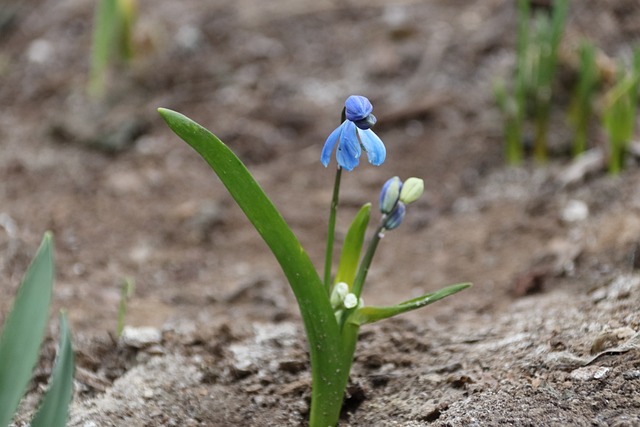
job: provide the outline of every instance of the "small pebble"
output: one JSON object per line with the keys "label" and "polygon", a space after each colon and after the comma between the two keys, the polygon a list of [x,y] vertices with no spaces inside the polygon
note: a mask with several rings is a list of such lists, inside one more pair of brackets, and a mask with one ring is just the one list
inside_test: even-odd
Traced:
{"label": "small pebble", "polygon": [[570,378],[574,380],[583,381],[587,381],[593,379],[603,379],[607,375],[611,368],[606,367],[592,366],[588,366],[586,367],[580,368],[573,370],[570,374]]}
{"label": "small pebble", "polygon": [[162,335],[159,329],[151,327],[142,327],[134,328],[136,327],[125,326],[120,339],[122,343],[130,347],[141,349],[153,345],[157,345],[161,343]]}
{"label": "small pebble", "polygon": [[582,201],[573,199],[568,201],[562,212],[562,219],[566,222],[574,222],[583,221],[587,219],[589,215],[589,209],[586,203]]}

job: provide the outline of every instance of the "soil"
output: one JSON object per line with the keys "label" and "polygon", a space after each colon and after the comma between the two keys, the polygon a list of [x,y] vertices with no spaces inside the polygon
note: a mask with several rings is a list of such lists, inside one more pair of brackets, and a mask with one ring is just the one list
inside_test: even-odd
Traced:
{"label": "soil", "polygon": [[[57,309],[68,310],[77,354],[76,388],[69,426],[303,426],[309,411],[310,383],[307,345],[294,298],[272,255],[205,163],[164,125],[155,108],[177,109],[213,131],[241,157],[288,221],[317,266],[321,266],[335,162],[326,169],[318,162],[322,143],[338,123],[343,102],[350,93],[369,96],[379,121],[374,130],[386,143],[389,159],[379,168],[363,162],[355,171],[343,175],[337,241],[361,204],[376,200],[381,185],[392,175],[424,177],[427,192],[409,211],[403,226],[384,236],[363,294],[366,304],[392,304],[453,283],[472,281],[474,287],[425,309],[362,328],[340,426],[640,426],[640,169],[634,158],[619,177],[606,174],[596,151],[592,162],[566,156],[570,136],[564,112],[575,76],[575,46],[585,36],[601,47],[600,66],[605,73],[640,40],[640,4],[635,0],[573,2],[562,50],[551,138],[553,157],[547,165],[504,166],[501,121],[490,90],[496,77],[509,77],[515,58],[515,9],[513,1],[346,1],[140,1],[133,64],[112,68],[106,98],[100,102],[86,98],[93,3],[75,0],[33,0],[26,2],[9,1],[0,11],[0,289],[0,318],[6,314],[22,276],[45,230],[55,232],[57,274],[51,325],[36,377],[15,424],[25,426],[54,361]],[[114,338],[123,279],[135,279],[123,337]],[[594,125],[591,143],[601,149],[606,138]]]}

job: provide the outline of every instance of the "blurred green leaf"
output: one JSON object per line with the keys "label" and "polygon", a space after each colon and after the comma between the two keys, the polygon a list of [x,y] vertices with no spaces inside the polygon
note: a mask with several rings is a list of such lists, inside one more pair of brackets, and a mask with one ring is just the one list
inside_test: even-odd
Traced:
{"label": "blurred green leaf", "polygon": [[69,408],[73,394],[74,356],[71,340],[71,335],[65,313],[61,313],[59,318],[60,320],[60,339],[57,354],[57,360],[51,376],[51,382],[38,410],[31,423],[31,427],[65,427],[68,418]]}
{"label": "blurred green leaf", "polygon": [[95,97],[101,97],[104,93],[106,89],[106,73],[113,49],[113,43],[117,19],[117,0],[99,0],[96,8],[93,25],[92,53],[91,60],[91,66],[88,89],[90,94]]}
{"label": "blurred green leaf", "polygon": [[31,378],[33,369],[38,359],[39,351],[45,332],[51,298],[54,272],[52,237],[51,233],[47,232],[33,260],[26,273],[17,295],[12,309],[5,323],[3,331],[0,337],[0,426],[8,425]]}
{"label": "blurred green leaf", "polygon": [[368,306],[357,309],[353,313],[347,320],[347,322],[360,326],[364,324],[371,323],[417,309],[433,303],[448,296],[461,291],[471,286],[471,283],[461,283],[443,288],[433,293],[427,294],[404,302],[393,306],[380,307],[372,306]]}
{"label": "blurred green leaf", "polygon": [[588,147],[587,140],[588,134],[588,130],[593,110],[593,101],[596,89],[599,82],[598,68],[596,62],[596,49],[594,45],[587,41],[583,41],[580,46],[580,65],[578,78],[578,82],[574,90],[568,114],[568,118],[574,132],[573,153],[576,156],[584,152]]}
{"label": "blurred green leaf", "polygon": [[370,217],[371,204],[369,203],[362,207],[354,219],[347,233],[344,242],[335,281],[336,283],[343,282],[347,283],[351,289],[352,284],[353,285],[364,240],[366,230]]}

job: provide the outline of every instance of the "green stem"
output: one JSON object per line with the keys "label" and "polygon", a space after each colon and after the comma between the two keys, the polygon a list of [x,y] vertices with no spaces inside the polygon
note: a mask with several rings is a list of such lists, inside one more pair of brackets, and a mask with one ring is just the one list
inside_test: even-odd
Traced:
{"label": "green stem", "polygon": [[[352,287],[351,292],[355,294],[360,299],[361,292],[374,255],[379,242],[383,235],[384,230],[384,226],[380,225],[376,230],[369,244],[369,246],[361,263]],[[380,223],[383,224],[386,218],[384,214]]]}
{"label": "green stem", "polygon": [[337,210],[339,199],[339,193],[342,169],[342,167],[338,166],[335,177],[334,186],[329,218],[328,227],[327,245],[326,250],[324,272],[324,284],[328,294],[330,293],[331,281],[332,259],[333,257],[333,247],[335,232],[335,226]]}

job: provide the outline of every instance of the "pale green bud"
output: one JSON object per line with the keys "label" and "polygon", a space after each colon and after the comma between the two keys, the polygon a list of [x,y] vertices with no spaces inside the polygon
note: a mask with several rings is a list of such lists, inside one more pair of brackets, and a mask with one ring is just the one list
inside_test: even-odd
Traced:
{"label": "pale green bud", "polygon": [[417,200],[423,194],[424,188],[424,182],[422,179],[411,177],[406,180],[402,186],[399,198],[403,203],[408,204],[413,202]]}

